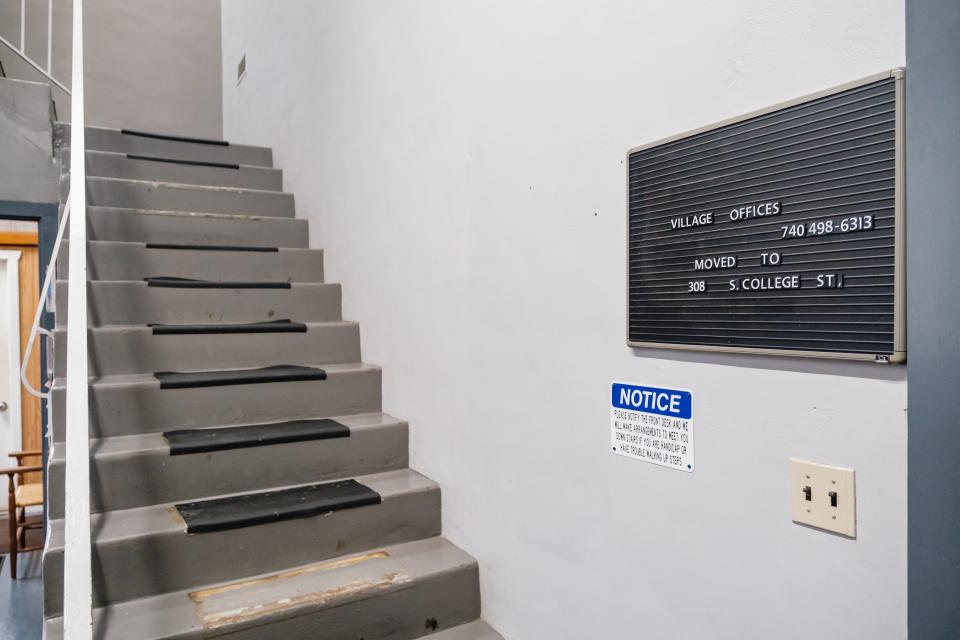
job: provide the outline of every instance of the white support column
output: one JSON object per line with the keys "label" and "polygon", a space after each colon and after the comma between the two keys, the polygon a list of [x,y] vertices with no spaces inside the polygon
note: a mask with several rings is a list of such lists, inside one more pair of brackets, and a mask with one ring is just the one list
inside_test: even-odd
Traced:
{"label": "white support column", "polygon": [[89,463],[89,411],[88,400],[86,211],[83,41],[83,0],[73,0],[72,102],[70,178],[70,195],[72,222],[70,226],[67,369],[66,390],[65,550],[64,569],[64,631],[66,640],[89,640],[92,636],[92,601]]}

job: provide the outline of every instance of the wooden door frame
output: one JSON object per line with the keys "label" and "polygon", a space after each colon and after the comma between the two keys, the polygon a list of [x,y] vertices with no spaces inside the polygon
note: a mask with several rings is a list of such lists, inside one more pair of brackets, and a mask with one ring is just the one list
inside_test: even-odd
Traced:
{"label": "wooden door frame", "polygon": [[[7,200],[0,200],[0,219],[23,220],[31,220],[38,223],[39,286],[42,282],[46,267],[51,258],[59,224],[60,206],[57,202],[27,202]],[[48,400],[41,400],[42,449],[43,453],[42,461],[45,479],[49,453],[49,443],[48,434],[49,428]],[[45,383],[48,364],[46,349],[41,347],[47,342],[39,337],[35,347],[40,353],[41,383]],[[51,331],[54,326],[54,314],[48,306],[43,312],[41,318],[41,326]],[[47,483],[44,481],[44,505],[46,505]],[[46,518],[46,510],[44,506],[44,518]]]}
{"label": "wooden door frame", "polygon": [[[21,329],[19,287],[20,289],[19,263],[23,252],[9,249],[0,249],[0,263],[6,263],[6,277],[8,289],[8,300],[0,300],[0,305],[8,303],[7,313],[11,347],[9,351],[7,364],[10,368],[8,409],[12,433],[10,444],[12,452],[22,449],[22,412],[20,375]],[[0,452],[0,456],[5,456],[7,452]]]}

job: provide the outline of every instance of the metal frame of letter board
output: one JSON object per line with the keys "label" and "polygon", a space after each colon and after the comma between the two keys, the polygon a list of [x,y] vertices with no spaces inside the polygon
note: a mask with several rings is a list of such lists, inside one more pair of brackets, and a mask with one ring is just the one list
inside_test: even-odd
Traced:
{"label": "metal frame of letter board", "polygon": [[[745,114],[629,149],[626,154],[625,166],[626,176],[626,220],[627,230],[626,253],[626,291],[627,295],[626,322],[627,345],[633,348],[648,348],[795,356],[900,363],[906,361],[906,279],[905,274],[906,232],[904,164],[904,135],[905,125],[904,102],[904,68],[891,70],[783,102]],[[629,159],[633,153],[777,111],[889,78],[895,79],[894,217],[894,349],[888,358],[862,353],[827,352],[770,348],[702,345],[636,341],[630,340],[630,232]]]}

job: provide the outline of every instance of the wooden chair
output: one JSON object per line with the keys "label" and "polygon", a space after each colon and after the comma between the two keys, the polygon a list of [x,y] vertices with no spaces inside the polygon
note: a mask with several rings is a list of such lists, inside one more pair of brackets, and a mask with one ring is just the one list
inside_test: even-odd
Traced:
{"label": "wooden chair", "polygon": [[16,459],[17,466],[0,470],[0,475],[8,475],[8,514],[9,536],[10,574],[12,579],[17,579],[17,559],[20,552],[34,551],[42,549],[42,544],[35,546],[26,546],[27,531],[33,529],[41,529],[43,525],[42,521],[30,523],[26,522],[26,508],[43,504],[43,482],[24,482],[25,474],[41,471],[42,465],[24,465],[22,459],[43,456],[40,451],[9,452],[8,456]]}

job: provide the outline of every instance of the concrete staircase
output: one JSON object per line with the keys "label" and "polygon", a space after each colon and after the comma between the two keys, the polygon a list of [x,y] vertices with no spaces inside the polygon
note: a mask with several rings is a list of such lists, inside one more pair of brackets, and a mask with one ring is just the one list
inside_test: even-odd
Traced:
{"label": "concrete staircase", "polygon": [[[87,128],[91,403],[91,466],[95,637],[108,639],[199,638],[315,638],[331,640],[404,640],[427,636],[444,640],[503,640],[481,621],[477,562],[441,536],[440,488],[408,466],[408,424],[381,411],[381,371],[361,362],[358,324],[342,320],[340,285],[323,282],[323,251],[308,248],[307,220],[296,219],[293,194],[282,193],[282,171],[273,167],[271,149]],[[53,446],[48,476],[50,532],[44,556],[46,637],[62,637],[63,574],[65,342],[67,284],[58,281]],[[69,140],[68,126],[59,126],[60,140]],[[59,149],[64,168],[71,150]]]}

